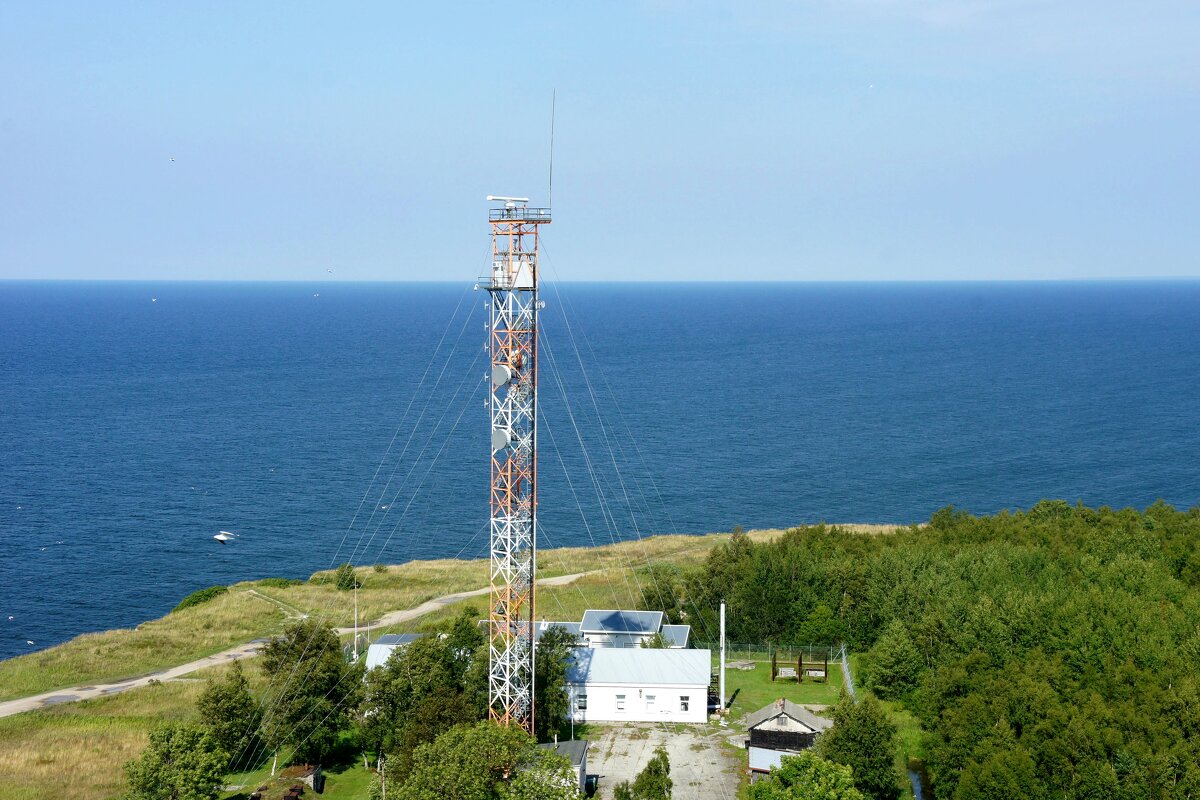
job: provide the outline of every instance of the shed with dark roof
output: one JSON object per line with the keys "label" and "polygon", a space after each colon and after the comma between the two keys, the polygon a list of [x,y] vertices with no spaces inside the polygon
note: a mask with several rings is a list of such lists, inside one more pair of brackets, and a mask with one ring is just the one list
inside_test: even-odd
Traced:
{"label": "shed with dark roof", "polygon": [[778,767],[783,756],[795,754],[812,746],[817,736],[832,726],[832,722],[791,701],[782,698],[747,716],[746,721],[749,737],[745,744],[749,754],[749,766],[752,774],[768,773],[771,767]]}

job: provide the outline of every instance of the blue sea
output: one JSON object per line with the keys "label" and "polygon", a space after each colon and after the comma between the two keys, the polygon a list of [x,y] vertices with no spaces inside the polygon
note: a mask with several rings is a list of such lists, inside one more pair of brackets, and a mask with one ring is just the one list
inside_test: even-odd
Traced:
{"label": "blue sea", "polygon": [[[949,503],[982,515],[1055,497],[1095,505],[1144,507],[1160,498],[1181,508],[1200,504],[1200,282],[789,284],[547,284],[543,290],[540,410],[540,541],[543,546],[583,545],[665,532],[699,532],[817,522],[916,522]],[[487,544],[488,433],[484,294],[465,284],[4,282],[0,295],[0,658],[48,646],[83,632],[136,624],[169,611],[183,595],[203,586],[274,575],[301,577],[346,560],[361,564],[484,554]],[[223,528],[241,536],[224,547],[211,538]]]}

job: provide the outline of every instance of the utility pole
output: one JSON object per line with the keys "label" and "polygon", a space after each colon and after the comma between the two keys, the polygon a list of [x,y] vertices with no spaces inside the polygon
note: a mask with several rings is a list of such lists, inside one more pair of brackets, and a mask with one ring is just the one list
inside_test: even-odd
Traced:
{"label": "utility pole", "polygon": [[726,643],[725,620],[726,605],[723,599],[720,604],[720,643],[719,684],[720,706],[720,713],[724,714],[726,702],[725,664],[726,660]]}
{"label": "utility pole", "polygon": [[490,554],[489,661],[489,717],[502,725],[515,725],[534,733],[534,599],[536,563],[537,446],[538,264],[539,225],[551,223],[550,208],[528,208],[528,198],[488,196],[487,200],[501,205],[488,211],[492,234],[491,272],[480,284],[489,294],[489,351],[491,358],[489,403],[491,426]]}

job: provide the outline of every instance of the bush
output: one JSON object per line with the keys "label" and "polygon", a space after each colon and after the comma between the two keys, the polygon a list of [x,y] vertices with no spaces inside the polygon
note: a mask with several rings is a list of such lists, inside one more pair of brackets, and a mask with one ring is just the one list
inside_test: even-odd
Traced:
{"label": "bush", "polygon": [[204,603],[228,592],[228,587],[221,585],[216,585],[195,591],[182,599],[172,611],[172,613],[194,606]]}
{"label": "bush", "polygon": [[388,570],[388,565],[380,563],[375,563],[372,568],[374,572],[379,573],[386,573]]}
{"label": "bush", "polygon": [[357,580],[354,566],[347,562],[338,567],[336,573],[336,588],[341,591],[348,591],[363,585]]}
{"label": "bush", "polygon": [[632,784],[623,782],[614,786],[614,799],[619,800],[669,800],[672,796],[673,782],[670,776],[670,765],[667,751],[660,745],[644,769],[638,774]]}

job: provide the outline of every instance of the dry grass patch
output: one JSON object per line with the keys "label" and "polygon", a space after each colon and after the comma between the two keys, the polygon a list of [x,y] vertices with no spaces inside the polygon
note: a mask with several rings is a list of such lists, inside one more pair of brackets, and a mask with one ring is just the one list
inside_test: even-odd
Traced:
{"label": "dry grass patch", "polygon": [[[429,561],[414,561],[402,565],[388,566],[383,573],[370,566],[358,567],[355,572],[360,585],[357,599],[360,624],[396,610],[411,608],[435,597],[478,588],[488,585],[488,563],[484,560],[441,559]],[[333,581],[333,571],[322,571],[314,574],[309,583],[283,588],[255,586],[256,591],[277,599],[338,627],[348,627],[354,622],[354,592],[338,590]]]}
{"label": "dry grass patch", "polygon": [[[22,800],[51,797],[78,800],[116,797],[125,790],[123,763],[140,755],[147,744],[149,731],[160,723],[197,720],[196,703],[205,686],[204,678],[222,675],[230,666],[221,665],[196,673],[197,679],[153,684],[115,695],[62,705],[0,719],[0,800]],[[247,668],[246,675],[255,689],[265,683],[260,670]]]}
{"label": "dry grass patch", "polygon": [[53,797],[62,800],[91,800],[115,797],[125,789],[124,773],[120,767],[128,760],[137,757],[148,742],[149,720],[99,716],[49,715],[36,712],[0,719],[0,800],[40,800]]}
{"label": "dry grass patch", "polygon": [[24,697],[56,689],[80,685],[115,682],[185,663],[281,630],[285,615],[275,604],[244,592],[232,591],[215,599],[143,624],[134,629],[123,629],[82,635],[61,645],[0,662],[0,700]]}

